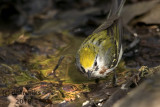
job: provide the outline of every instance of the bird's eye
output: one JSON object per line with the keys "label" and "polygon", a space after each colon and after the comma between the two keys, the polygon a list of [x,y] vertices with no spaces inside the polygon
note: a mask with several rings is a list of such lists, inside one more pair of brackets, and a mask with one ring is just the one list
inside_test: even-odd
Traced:
{"label": "bird's eye", "polygon": [[84,73],[85,73],[85,69],[81,66],[81,72]]}
{"label": "bird's eye", "polygon": [[97,60],[98,54],[95,59],[94,66],[97,66]]}
{"label": "bird's eye", "polygon": [[97,66],[97,61],[95,61],[94,66]]}

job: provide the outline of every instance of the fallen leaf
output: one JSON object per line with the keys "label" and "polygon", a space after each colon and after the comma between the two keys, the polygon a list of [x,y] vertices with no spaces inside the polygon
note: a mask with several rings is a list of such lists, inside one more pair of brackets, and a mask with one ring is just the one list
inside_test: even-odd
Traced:
{"label": "fallen leaf", "polygon": [[146,24],[160,24],[160,4],[156,5],[153,9],[150,10],[152,11],[149,12],[143,17],[136,21],[141,22],[142,22]]}
{"label": "fallen leaf", "polygon": [[148,2],[144,1],[146,2],[141,2],[125,6],[122,12],[122,16],[123,22],[124,24],[128,24],[131,20],[137,16],[141,15],[146,13],[154,7],[155,7],[155,6],[159,1],[160,3],[160,0],[156,0],[152,1],[149,2],[147,1]]}

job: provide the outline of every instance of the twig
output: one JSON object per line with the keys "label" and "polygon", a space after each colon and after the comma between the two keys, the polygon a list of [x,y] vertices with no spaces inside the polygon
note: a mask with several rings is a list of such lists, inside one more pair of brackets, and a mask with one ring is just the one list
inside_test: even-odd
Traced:
{"label": "twig", "polygon": [[53,75],[55,77],[53,78],[57,78],[56,79],[59,83],[59,89],[62,85],[63,81],[59,78],[56,76],[56,71],[64,58],[64,56],[61,56],[59,59],[57,64],[54,68],[51,74],[50,74],[46,77]]}
{"label": "twig", "polygon": [[56,76],[56,71],[64,58],[64,56],[61,56],[59,60],[58,61],[57,65],[55,67],[52,72],[55,78]]}
{"label": "twig", "polygon": [[54,77],[58,77],[56,75],[56,71],[64,58],[64,56],[61,56],[59,59],[57,64],[54,68],[52,72],[53,73],[48,74],[48,76],[46,77],[53,75]]}
{"label": "twig", "polygon": [[131,29],[128,25],[123,25],[126,30],[134,36],[137,37],[139,35]]}

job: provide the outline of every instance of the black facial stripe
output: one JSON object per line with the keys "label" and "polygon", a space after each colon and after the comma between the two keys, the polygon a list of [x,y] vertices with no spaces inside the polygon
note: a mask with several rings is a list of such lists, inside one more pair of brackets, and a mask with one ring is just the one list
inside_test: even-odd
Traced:
{"label": "black facial stripe", "polygon": [[97,58],[98,54],[95,59],[94,66],[96,72],[98,69],[99,69],[97,65]]}
{"label": "black facial stripe", "polygon": [[85,73],[85,69],[81,66],[80,71],[83,73]]}
{"label": "black facial stripe", "polygon": [[94,66],[97,66],[97,58],[98,54],[95,59]]}

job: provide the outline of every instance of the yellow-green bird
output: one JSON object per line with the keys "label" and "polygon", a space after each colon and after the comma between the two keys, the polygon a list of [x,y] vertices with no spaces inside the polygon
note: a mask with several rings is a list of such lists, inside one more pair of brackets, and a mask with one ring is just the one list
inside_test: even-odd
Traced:
{"label": "yellow-green bird", "polygon": [[81,45],[77,53],[76,58],[76,64],[80,70],[81,71],[90,78],[91,77],[93,77],[98,78],[107,76],[107,74],[114,70],[117,66],[122,56],[122,44],[121,39],[123,34],[122,29],[122,27],[119,19],[121,11],[125,2],[125,0],[111,0],[113,1],[113,5],[105,22],[96,29],[91,35],[87,37]]}

